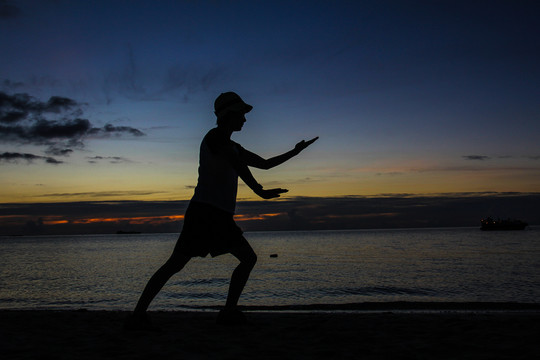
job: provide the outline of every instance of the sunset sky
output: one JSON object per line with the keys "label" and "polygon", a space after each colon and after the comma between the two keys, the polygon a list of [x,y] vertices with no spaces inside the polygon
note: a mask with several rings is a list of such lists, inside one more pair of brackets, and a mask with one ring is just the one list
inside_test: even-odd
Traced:
{"label": "sunset sky", "polygon": [[[189,200],[196,185],[199,141],[214,124],[213,101],[220,92],[235,91],[254,107],[242,132],[232,137],[244,147],[265,157],[285,152],[301,139],[320,136],[320,140],[295,159],[271,171],[253,171],[256,178],[266,187],[288,187],[288,198],[400,195],[416,196],[464,193],[540,193],[540,40],[540,3],[533,1],[128,1],[13,1],[1,0],[0,11],[0,202],[15,204],[96,201],[166,201]],[[241,184],[238,198],[256,201],[256,196]]]}

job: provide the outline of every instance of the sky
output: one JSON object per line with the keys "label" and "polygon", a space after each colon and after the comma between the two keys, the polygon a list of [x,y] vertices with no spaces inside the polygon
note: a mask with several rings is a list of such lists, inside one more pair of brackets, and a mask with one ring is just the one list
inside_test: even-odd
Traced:
{"label": "sky", "polygon": [[[263,186],[290,189],[282,204],[306,198],[333,199],[481,196],[535,195],[540,192],[540,80],[539,3],[532,1],[136,1],[0,0],[0,200],[4,211],[0,222],[16,218],[27,223],[29,214],[12,210],[34,204],[137,202],[158,203],[189,201],[197,181],[198,150],[203,135],[216,124],[212,102],[221,92],[236,91],[253,108],[242,131],[233,135],[234,140],[265,158],[291,150],[298,141],[319,135],[320,139],[300,155],[272,171],[253,170],[254,175]],[[257,197],[242,183],[239,188],[239,201],[259,203]],[[65,221],[67,215],[43,214],[31,221]],[[182,216],[182,206],[164,216]]]}

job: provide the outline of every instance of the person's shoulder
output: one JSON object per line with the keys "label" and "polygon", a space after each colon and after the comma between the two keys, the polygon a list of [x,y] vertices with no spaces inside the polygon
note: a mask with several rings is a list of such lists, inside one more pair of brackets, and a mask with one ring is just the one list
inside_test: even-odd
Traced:
{"label": "person's shoulder", "polygon": [[231,145],[231,140],[226,137],[223,133],[216,128],[213,128],[206,134],[203,140],[213,152],[219,151],[219,150]]}
{"label": "person's shoulder", "polygon": [[212,128],[214,129],[209,130],[205,136],[203,140],[210,143],[226,143],[228,139],[223,135],[223,133],[216,128]]}
{"label": "person's shoulder", "polygon": [[219,136],[221,133],[217,127],[215,127],[211,129],[207,132],[206,136]]}

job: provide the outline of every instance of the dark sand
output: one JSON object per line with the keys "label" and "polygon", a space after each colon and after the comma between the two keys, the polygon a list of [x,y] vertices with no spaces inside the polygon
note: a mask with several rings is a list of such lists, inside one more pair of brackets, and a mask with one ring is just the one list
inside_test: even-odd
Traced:
{"label": "dark sand", "polygon": [[[540,312],[537,305],[527,306],[518,305],[496,306],[473,304],[468,306],[421,304],[396,304],[376,308],[359,304],[349,306],[349,310],[361,308],[368,311],[342,312],[321,312],[308,307],[306,311],[292,312],[281,309],[277,311],[247,309],[248,325],[240,327],[224,327],[215,323],[217,312],[149,312],[153,322],[162,328],[162,332],[126,332],[121,328],[127,313],[114,311],[24,311],[6,310],[0,311],[0,358],[5,359],[136,359],[165,357],[169,359],[527,359],[536,358],[540,351]],[[327,305],[327,310],[337,309]]]}

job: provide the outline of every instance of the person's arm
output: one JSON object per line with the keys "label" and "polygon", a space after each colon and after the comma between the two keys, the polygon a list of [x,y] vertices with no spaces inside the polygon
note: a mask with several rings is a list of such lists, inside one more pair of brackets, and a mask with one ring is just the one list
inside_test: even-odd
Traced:
{"label": "person's arm", "polygon": [[[287,192],[289,190],[278,188],[265,190],[262,185],[259,184],[253,176],[246,163],[230,145],[230,141],[220,137],[215,133],[207,138],[207,142],[212,152],[219,154],[224,157],[224,160],[230,163],[244,183],[249,187],[259,196],[265,199],[269,199],[279,197],[281,193]],[[239,147],[239,151],[244,151],[246,150],[236,144]]]}
{"label": "person's arm", "polygon": [[296,144],[295,148],[283,154],[267,159],[265,159],[243,148],[242,157],[247,165],[257,168],[267,170],[279,165],[285,162],[298,154],[318,139],[318,136],[308,141],[303,140]]}
{"label": "person's arm", "polygon": [[253,176],[247,165],[241,162],[240,162],[235,165],[233,165],[239,176],[244,182],[244,183],[254,191],[254,193],[264,199],[269,199],[279,197],[281,193],[289,192],[287,191],[289,190],[280,188],[267,189],[263,189],[263,186],[258,183]]}
{"label": "person's arm", "polygon": [[279,188],[267,189],[263,189],[263,186],[259,184],[253,176],[247,165],[241,160],[239,156],[231,156],[230,160],[233,167],[237,172],[239,176],[244,182],[247,186],[251,188],[254,193],[264,199],[269,199],[279,197],[281,193],[289,192],[288,190]]}

